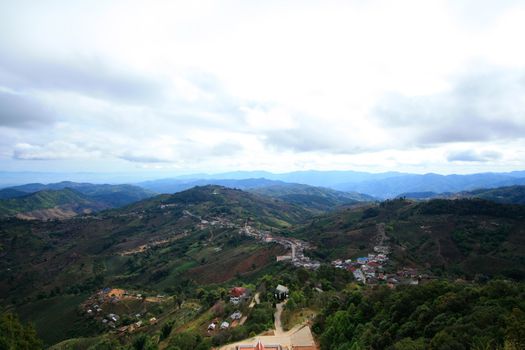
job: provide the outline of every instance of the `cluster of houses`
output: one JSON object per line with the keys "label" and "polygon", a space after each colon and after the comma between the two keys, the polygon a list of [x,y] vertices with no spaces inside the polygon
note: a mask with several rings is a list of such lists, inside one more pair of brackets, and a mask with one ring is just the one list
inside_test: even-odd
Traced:
{"label": "cluster of houses", "polygon": [[339,259],[332,261],[332,265],[337,268],[342,268],[352,272],[356,280],[365,284],[371,284],[385,283],[390,287],[394,287],[399,284],[418,285],[422,278],[428,278],[428,276],[420,273],[418,269],[405,267],[397,271],[397,273],[385,273],[385,266],[388,262],[389,247],[382,245],[374,246],[374,253],[370,253],[366,256],[360,257],[354,260],[350,259]]}
{"label": "cluster of houses", "polygon": [[[225,320],[214,319],[208,326],[208,332],[214,331],[218,328],[221,330],[229,329],[231,327],[236,327],[240,323],[243,316],[242,312],[240,310],[236,310]],[[230,288],[229,296],[229,300],[231,304],[236,305],[247,302],[250,298],[250,290],[244,287],[237,287]]]}
{"label": "cluster of houses", "polygon": [[289,261],[295,266],[314,270],[320,268],[320,262],[311,259],[304,255],[304,251],[310,248],[309,243],[298,239],[286,237],[277,236],[269,232],[256,229],[246,224],[239,231],[240,235],[245,235],[267,243],[277,243],[291,250],[290,254],[276,257],[277,261]]}
{"label": "cluster of houses", "polygon": [[365,284],[372,284],[377,283],[380,281],[387,281],[387,274],[384,273],[384,267],[388,261],[389,250],[388,246],[374,246],[374,253],[370,253],[366,256],[360,257],[354,260],[350,259],[339,259],[332,261],[332,265],[337,268],[342,268],[352,272],[356,280]]}
{"label": "cluster of houses", "polygon": [[217,329],[218,326],[220,330],[230,329],[228,328],[233,327],[234,327],[238,325],[243,315],[241,311],[237,310],[230,315],[227,320],[223,320],[221,323],[218,319],[213,320],[208,326],[208,330],[209,332],[213,331]]}
{"label": "cluster of houses", "polygon": [[[104,288],[87,299],[82,305],[86,315],[100,321],[103,324],[110,328],[114,329],[118,326],[121,316],[115,313],[111,313],[105,314],[103,308],[107,308],[109,304],[115,304],[123,300],[139,299],[143,299],[143,295],[140,293],[131,292],[123,289],[113,288]],[[137,321],[129,325],[118,328],[118,331],[123,332],[127,331],[132,332],[143,325],[143,321],[141,319],[144,315],[138,313],[133,316],[137,319]],[[155,324],[157,320],[153,317],[149,319],[149,324]],[[163,298],[160,294],[157,298]]]}

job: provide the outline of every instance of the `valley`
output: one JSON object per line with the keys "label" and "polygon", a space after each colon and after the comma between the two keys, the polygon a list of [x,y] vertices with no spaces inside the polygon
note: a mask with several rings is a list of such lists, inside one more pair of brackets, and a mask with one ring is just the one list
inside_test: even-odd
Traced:
{"label": "valley", "polygon": [[[0,295],[3,307],[18,313],[24,321],[33,321],[40,336],[52,349],[82,348],[81,344],[115,343],[121,346],[140,338],[166,349],[193,339],[192,347],[233,349],[235,344],[278,341],[288,348],[324,345],[317,325],[330,297],[347,297],[351,291],[412,288],[461,279],[464,283],[473,284],[502,277],[523,281],[525,246],[523,227],[525,209],[520,206],[472,199],[413,201],[402,198],[379,202],[362,202],[322,212],[264,195],[213,185],[198,187],[171,195],[160,195],[116,209],[55,221],[22,220],[18,218],[3,219],[0,229],[2,272]],[[247,298],[233,304],[232,293],[237,287],[249,291]],[[286,304],[281,304],[280,294],[272,291],[280,285],[287,286]],[[53,312],[63,316],[52,321],[46,316]],[[239,311],[241,322],[229,317]],[[286,328],[281,332],[276,319]],[[281,312],[275,313],[275,305],[279,305]]]}

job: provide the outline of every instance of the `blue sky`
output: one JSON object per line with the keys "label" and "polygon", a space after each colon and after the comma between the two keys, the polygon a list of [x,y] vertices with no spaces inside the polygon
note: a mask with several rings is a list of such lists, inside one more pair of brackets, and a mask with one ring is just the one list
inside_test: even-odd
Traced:
{"label": "blue sky", "polygon": [[277,172],[307,169],[350,169],[376,172],[390,170],[418,172],[461,173],[525,169],[525,47],[521,44],[525,30],[525,5],[517,1],[159,1],[20,1],[0,1],[0,170],[15,171],[161,172],[166,173],[213,172],[262,169]]}

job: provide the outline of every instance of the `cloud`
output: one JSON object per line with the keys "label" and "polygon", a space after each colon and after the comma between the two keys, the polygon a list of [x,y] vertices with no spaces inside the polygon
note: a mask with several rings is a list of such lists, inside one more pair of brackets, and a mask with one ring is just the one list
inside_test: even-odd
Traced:
{"label": "cloud", "polygon": [[448,162],[486,162],[498,160],[502,158],[502,153],[495,151],[486,151],[464,150],[459,151],[452,151],[448,153],[447,158]]}
{"label": "cloud", "polygon": [[13,158],[19,160],[39,160],[43,161],[48,160],[73,159],[77,159],[81,158],[86,159],[94,159],[100,157],[100,153],[95,150],[89,150],[75,144],[61,141],[56,141],[43,145],[35,145],[27,143],[20,143],[15,145],[13,154]]}
{"label": "cloud", "polygon": [[163,81],[110,63],[99,58],[81,56],[52,58],[15,55],[15,53],[0,56],[0,77],[3,83],[13,89],[21,91],[35,90],[48,91],[60,91],[75,92],[83,95],[133,104],[139,104],[149,102],[159,102],[162,98],[165,85]]}
{"label": "cloud", "polygon": [[476,69],[462,75],[451,82],[451,88],[444,92],[436,94],[423,96],[406,96],[399,94],[390,94],[385,96],[378,102],[373,110],[373,117],[386,128],[391,128],[393,133],[401,132],[411,144],[422,146],[445,143],[517,139],[525,137],[525,70],[511,70],[492,67],[481,66]]}
{"label": "cloud", "polygon": [[56,116],[51,109],[32,96],[5,91],[0,89],[0,126],[30,128],[41,127],[56,120]]}

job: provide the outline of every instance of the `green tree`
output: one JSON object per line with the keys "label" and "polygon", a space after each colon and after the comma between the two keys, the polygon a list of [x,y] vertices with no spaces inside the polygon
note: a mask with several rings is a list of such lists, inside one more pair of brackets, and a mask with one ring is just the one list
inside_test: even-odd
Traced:
{"label": "green tree", "polygon": [[29,325],[25,325],[21,324],[17,316],[11,313],[3,313],[0,317],[0,349],[5,350],[35,350],[43,348],[43,343],[37,336],[33,327]]}

